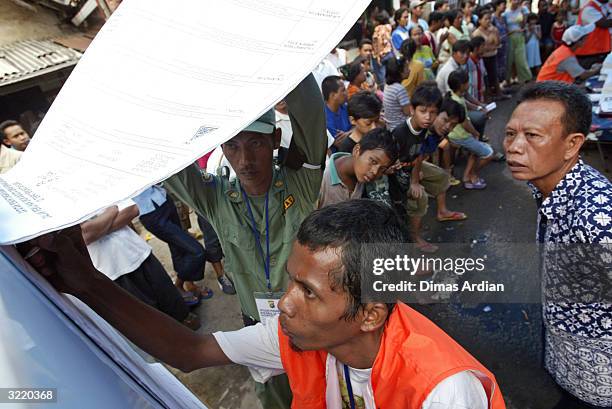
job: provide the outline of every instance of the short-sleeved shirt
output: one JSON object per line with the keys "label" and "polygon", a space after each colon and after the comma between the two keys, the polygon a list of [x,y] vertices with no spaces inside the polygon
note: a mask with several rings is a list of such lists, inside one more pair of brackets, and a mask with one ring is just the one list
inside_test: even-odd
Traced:
{"label": "short-sleeved shirt", "polygon": [[352,131],[351,134],[350,134],[339,143],[337,147],[337,152],[339,152],[352,153],[353,149],[357,144],[358,143],[351,138]]}
{"label": "short-sleeved shirt", "polygon": [[407,119],[402,108],[410,103],[409,97],[404,87],[399,83],[393,83],[385,87],[383,102],[384,114],[387,128],[392,131],[397,126]]}
{"label": "short-sleeved shirt", "polygon": [[576,56],[570,56],[559,63],[557,67],[557,72],[561,73],[562,72],[567,72],[572,78],[576,78],[583,74],[585,70],[579,63]]}
{"label": "short-sleeved shirt", "polygon": [[346,104],[344,104],[339,107],[337,112],[333,112],[325,103],[326,127],[334,138],[339,133],[348,131],[352,128],[349,120],[347,108]]}
{"label": "short-sleeved shirt", "polygon": [[422,62],[417,60],[413,58],[409,64],[409,68],[410,72],[407,78],[406,78],[400,83],[406,90],[410,99],[419,84],[426,80],[425,72],[425,68]]}
{"label": "short-sleeved shirt", "polygon": [[433,64],[436,60],[436,59],[430,46],[421,45],[414,54],[412,58],[419,61],[423,64],[425,68],[426,80],[434,80],[435,78],[432,69]]}
{"label": "short-sleeved shirt", "polygon": [[[87,245],[87,249],[92,262],[96,269],[104,274],[113,281],[122,276],[134,271],[151,255],[152,249],[143,238],[128,226],[124,226],[116,230],[101,237],[97,240]],[[121,202],[118,206],[120,211],[135,204],[136,203],[129,199]]]}
{"label": "short-sleeved shirt", "polygon": [[541,27],[542,39],[543,40],[550,38],[551,29],[555,20],[555,15],[551,13],[546,10],[538,14],[538,21]]}
{"label": "short-sleeved shirt", "polygon": [[434,153],[437,149],[439,144],[443,138],[439,136],[436,132],[430,129],[427,134],[421,148],[421,154],[426,155],[430,155]]}
{"label": "short-sleeved shirt", "polygon": [[[458,124],[449,132],[448,138],[452,140],[461,140],[470,137],[470,133],[464,128],[462,124]],[[464,97],[456,95],[455,93],[451,93],[451,98],[459,103],[464,107],[465,111],[466,118],[468,118],[468,112],[466,103]]]}
{"label": "short-sleeved shirt", "polygon": [[499,31],[492,23],[487,30],[481,27],[477,28],[473,33],[473,37],[479,36],[485,39],[485,43],[483,47],[482,57],[492,57],[497,55],[499,43],[500,38]]}
{"label": "short-sleeved shirt", "polygon": [[[408,119],[394,129],[393,134],[400,146],[399,162],[413,163],[421,152],[421,148],[427,134],[427,130],[425,129],[418,131],[414,129],[410,122],[410,119]],[[407,190],[410,185],[412,166],[410,166],[397,170],[394,174],[389,177],[391,181],[395,180],[402,189],[403,190]]]}
{"label": "short-sleeved shirt", "polygon": [[338,159],[351,156],[351,153],[339,152],[332,155],[329,160],[323,176],[320,193],[319,194],[318,207],[320,208],[352,199],[358,199],[363,197],[364,187],[363,183],[357,182],[352,192],[342,181],[338,173],[335,163]]}
{"label": "short-sleeved shirt", "polygon": [[[321,185],[322,171],[327,149],[327,137],[322,97],[314,78],[310,75],[296,87],[285,99],[288,105],[293,130],[292,147],[300,150],[305,155],[305,162],[299,170],[284,166],[273,169],[272,182],[268,192],[270,259],[270,282],[272,291],[284,291],[287,286],[287,276],[284,269],[293,241],[302,222],[314,209]],[[218,234],[225,256],[225,269],[233,274],[234,282],[243,313],[255,319],[259,319],[253,292],[267,292],[264,263],[251,228],[252,224],[242,192],[239,178],[228,180],[222,177],[200,172],[194,164],[165,181],[165,187],[209,221]],[[262,249],[266,249],[265,196],[249,198]]]}
{"label": "short-sleeved shirt", "polygon": [[409,38],[409,32],[406,27],[398,26],[393,32],[391,37],[391,41],[393,48],[394,52],[399,55],[402,42]]}
{"label": "short-sleeved shirt", "polygon": [[[538,206],[537,241],[542,243],[542,276],[544,287],[543,321],[546,332],[545,366],[559,385],[583,401],[599,407],[612,407],[612,397],[608,390],[612,380],[610,365],[612,361],[612,340],[610,322],[612,315],[612,304],[609,300],[610,267],[610,246],[612,242],[612,182],[580,159],[546,198],[534,185],[529,184]],[[589,382],[584,381],[588,374]]]}
{"label": "short-sleeved shirt", "polygon": [[21,158],[22,152],[16,150],[5,146],[0,146],[0,174],[6,172],[16,164]]}
{"label": "short-sleeved shirt", "polygon": [[[219,346],[227,357],[234,363],[247,366],[255,381],[263,383],[272,377],[285,372],[281,358],[278,333],[278,319],[276,318],[256,325],[229,332],[217,332],[213,334]],[[482,385],[476,376],[469,371],[463,371],[442,380],[437,384],[427,396],[420,409],[448,409],[459,408],[484,409],[488,407],[486,394]],[[331,409],[339,409],[343,408],[341,389],[345,389],[342,365],[333,355],[327,354],[327,368],[337,368],[326,372],[327,393],[327,407]],[[371,386],[371,368],[365,369],[357,369],[349,367],[349,374],[356,402],[358,408],[372,408],[376,407],[373,390]]]}
{"label": "short-sleeved shirt", "polygon": [[154,211],[158,207],[159,207],[166,202],[166,190],[158,185],[153,185],[132,199],[136,204],[139,210],[139,214],[142,216],[150,213]]}
{"label": "short-sleeved shirt", "polygon": [[526,17],[529,13],[528,8],[520,7],[515,10],[508,10],[503,13],[503,16],[505,20],[507,25],[508,31],[519,30],[522,26],[525,21],[526,21]]}
{"label": "short-sleeved shirt", "polygon": [[[424,19],[420,18],[419,17],[416,24],[417,24],[422,28],[423,32],[429,31],[429,26],[427,22]],[[411,20],[410,20],[407,26],[407,30],[410,31],[412,27],[416,26],[415,25],[415,23]]]}
{"label": "short-sleeved shirt", "polygon": [[438,71],[436,78],[436,82],[440,91],[444,95],[449,91],[448,84],[448,78],[450,73],[458,69],[463,68],[451,57]]}

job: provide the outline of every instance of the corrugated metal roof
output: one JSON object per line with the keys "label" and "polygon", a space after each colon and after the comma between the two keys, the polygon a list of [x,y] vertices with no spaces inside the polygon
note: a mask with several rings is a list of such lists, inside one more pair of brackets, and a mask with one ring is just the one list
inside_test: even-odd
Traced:
{"label": "corrugated metal roof", "polygon": [[27,40],[13,43],[0,48],[0,86],[17,82],[62,68],[73,65],[77,63],[82,54],[76,51],[48,40]]}

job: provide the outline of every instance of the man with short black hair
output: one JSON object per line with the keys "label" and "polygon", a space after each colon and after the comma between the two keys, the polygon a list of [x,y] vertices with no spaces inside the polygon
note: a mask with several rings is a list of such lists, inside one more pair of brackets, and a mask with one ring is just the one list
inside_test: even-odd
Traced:
{"label": "man with short black hair", "polygon": [[504,143],[508,166],[514,179],[528,181],[538,206],[537,223],[537,241],[543,244],[544,321],[545,335],[545,367],[562,388],[563,398],[555,408],[561,409],[578,407],[611,408],[612,402],[609,387],[612,383],[612,339],[610,335],[610,318],[612,314],[612,302],[609,298],[612,231],[612,183],[604,176],[581,160],[579,153],[590,130],[592,106],[588,96],[577,86],[557,81],[545,81],[536,83],[524,90],[506,128]]}
{"label": "man with short black hair", "polygon": [[172,366],[188,372],[201,368],[235,363],[247,366],[257,380],[264,381],[274,375],[287,373],[293,394],[292,409],[384,408],[389,409],[445,409],[458,408],[483,409],[505,409],[504,401],[494,375],[430,320],[401,302],[390,304],[362,299],[362,274],[372,273],[363,271],[363,261],[390,254],[389,246],[406,244],[408,235],[404,226],[390,207],[376,201],[360,199],[347,201],[322,208],[312,213],[302,222],[284,268],[289,278],[288,288],[278,303],[280,315],[259,324],[236,331],[205,334],[190,331],[133,298],[96,271],[89,260],[79,253],[83,243],[67,237],[73,230],[28,243],[41,247],[44,254],[50,253],[55,257],[34,263],[36,268],[51,271],[51,283],[77,296],[143,350]]}
{"label": "man with short black hair", "polygon": [[22,152],[26,149],[30,141],[30,136],[23,128],[19,122],[12,120],[6,120],[0,124],[0,133],[2,137],[2,143],[6,146]]}
{"label": "man with short black hair", "polygon": [[410,0],[410,19],[407,28],[409,32],[413,26],[418,25],[422,28],[423,32],[429,31],[429,26],[427,22],[422,18],[423,11],[422,6],[427,2],[420,0]]}
{"label": "man with short black hair", "polygon": [[447,80],[450,73],[458,69],[463,69],[468,59],[470,51],[470,44],[468,40],[458,40],[452,47],[452,54],[450,59],[445,64],[440,67],[436,76],[436,81],[439,89],[443,96],[449,91]]}
{"label": "man with short black hair", "polygon": [[[302,220],[314,209],[320,188],[327,144],[323,102],[314,77],[310,75],[285,97],[293,131],[292,140],[285,162],[279,167],[273,165],[273,150],[279,147],[281,130],[277,128],[273,108],[267,112],[231,139],[221,145],[225,156],[236,173],[236,180],[203,173],[194,165],[187,168],[165,181],[164,186],[190,207],[207,219],[217,232],[226,260],[225,268],[232,276],[243,314],[244,325],[253,325],[268,314],[277,313],[277,309],[263,310],[261,305],[267,305],[275,299],[267,294],[286,290],[287,277],[284,271],[284,264],[289,254],[291,243]],[[265,408],[289,408],[290,394],[286,378],[274,377],[266,385],[256,384],[256,390]]]}
{"label": "man with short black hair", "polygon": [[369,39],[362,39],[359,44],[359,56],[365,58],[363,59],[371,60],[373,53],[373,45],[371,40]]}
{"label": "man with short black hair", "polygon": [[347,91],[343,81],[339,76],[329,76],[323,80],[321,88],[325,104],[326,126],[330,134],[335,138],[350,130],[351,126],[349,121],[346,103],[348,98]]}
{"label": "man with short black hair", "polygon": [[450,10],[449,4],[448,0],[436,0],[434,4],[433,9],[435,12],[439,12],[444,13]]}
{"label": "man with short black hair", "polygon": [[339,152],[351,153],[356,144],[359,143],[364,135],[376,127],[380,119],[382,104],[376,95],[367,91],[360,91],[351,98],[348,103],[348,112],[349,118],[352,128],[345,138],[337,139],[335,144]]}

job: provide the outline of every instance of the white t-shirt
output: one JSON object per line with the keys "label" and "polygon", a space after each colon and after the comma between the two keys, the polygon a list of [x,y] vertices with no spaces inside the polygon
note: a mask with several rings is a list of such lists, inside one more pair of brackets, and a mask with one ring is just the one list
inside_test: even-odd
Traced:
{"label": "white t-shirt", "polygon": [[315,68],[312,73],[318,85],[320,90],[321,90],[323,80],[329,76],[340,76],[340,73],[333,63],[326,58],[324,58]]}
{"label": "white t-shirt", "polygon": [[333,64],[335,68],[337,68],[346,64],[347,64],[347,51],[341,48],[335,48],[336,52],[334,53],[329,53],[326,58],[328,60]]}
{"label": "white t-shirt", "polygon": [[[248,367],[255,381],[264,383],[271,377],[284,373],[280,355],[280,351],[278,335],[278,317],[256,325],[229,332],[217,332],[213,334],[219,345],[225,354],[231,361]],[[475,375],[468,371],[464,371],[449,377],[440,382],[430,393],[422,405],[422,409],[488,409],[486,394],[482,385]],[[328,354],[326,366],[326,378],[327,382],[326,399],[328,409],[343,409],[341,389],[346,389],[343,372],[343,365],[336,360],[332,355]],[[357,409],[376,409],[371,381],[371,369],[359,369],[349,368],[349,374]]]}
{"label": "white t-shirt", "polygon": [[[107,276],[113,281],[125,274],[131,273],[139,267],[151,253],[152,249],[142,238],[129,227],[125,226],[100,238],[86,246],[93,264],[98,270]],[[120,211],[136,203],[131,200],[125,200],[118,205]]]}

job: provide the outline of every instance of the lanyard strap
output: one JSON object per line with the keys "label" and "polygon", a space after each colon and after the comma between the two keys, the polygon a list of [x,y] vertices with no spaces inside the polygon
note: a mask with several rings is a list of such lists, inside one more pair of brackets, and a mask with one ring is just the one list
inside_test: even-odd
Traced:
{"label": "lanyard strap", "polygon": [[260,235],[253,214],[250,201],[245,191],[241,187],[242,194],[247,206],[248,211],[251,222],[250,226],[258,249],[264,262],[264,267],[266,278],[266,284],[269,292],[271,291],[270,272],[270,250],[269,227],[268,199],[270,195],[266,191],[265,202],[265,216],[266,230],[266,255],[264,255],[263,249],[260,240]]}
{"label": "lanyard strap", "polygon": [[345,364],[343,365],[344,369],[344,375],[347,387],[348,396],[349,396],[350,407],[351,409],[355,409],[356,408],[355,401],[353,393],[352,386],[350,378],[349,370],[348,366]]}

